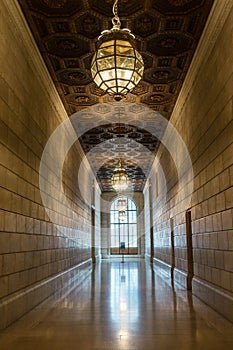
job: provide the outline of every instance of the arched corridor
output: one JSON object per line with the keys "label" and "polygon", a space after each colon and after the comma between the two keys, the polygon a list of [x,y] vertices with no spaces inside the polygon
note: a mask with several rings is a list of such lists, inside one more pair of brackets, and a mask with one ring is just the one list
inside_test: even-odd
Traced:
{"label": "arched corridor", "polygon": [[[113,0],[0,0],[0,350],[7,350],[70,350],[142,350],[146,349],[223,350],[232,348],[233,296],[233,38],[233,0],[119,0],[119,13],[125,26],[135,34],[138,48],[129,49],[127,41],[118,39],[122,56],[107,57],[105,64],[122,63],[123,82],[128,82],[126,64],[132,60],[131,54],[139,53],[131,72],[139,66],[141,81],[119,101],[95,84],[91,72],[98,68],[97,62],[90,68],[100,33],[111,24],[110,17]],[[111,43],[102,52],[111,53],[118,45]],[[119,198],[126,198],[126,207],[120,209]],[[112,67],[103,72],[116,75]]]}
{"label": "arched corridor", "polygon": [[177,284],[172,284],[170,279],[161,274],[159,270],[155,271],[141,259],[128,258],[123,264],[120,259],[104,260],[96,266],[79,288],[73,287],[72,291],[57,300],[52,299],[17,322],[0,335],[0,350],[53,350],[74,349],[91,350],[115,349],[130,350],[152,350],[156,349],[165,350],[171,348],[175,350],[223,350],[230,349],[233,344],[233,325],[228,322]]}

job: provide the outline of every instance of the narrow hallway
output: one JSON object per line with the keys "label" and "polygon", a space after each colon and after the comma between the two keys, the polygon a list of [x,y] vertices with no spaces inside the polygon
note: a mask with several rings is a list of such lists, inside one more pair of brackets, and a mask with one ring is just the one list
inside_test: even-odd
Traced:
{"label": "narrow hallway", "polygon": [[159,349],[188,350],[198,349],[205,350],[221,350],[233,348],[233,329],[231,324],[196,298],[189,294],[179,285],[172,285],[170,280],[158,271],[154,272],[142,259],[134,259],[126,260],[124,264],[119,260],[104,260],[98,264],[81,286],[64,295],[56,302],[51,300],[33,311],[0,333],[0,350],[36,350],[59,349],[101,350],[105,349],[112,350],[122,349],[129,350]]}

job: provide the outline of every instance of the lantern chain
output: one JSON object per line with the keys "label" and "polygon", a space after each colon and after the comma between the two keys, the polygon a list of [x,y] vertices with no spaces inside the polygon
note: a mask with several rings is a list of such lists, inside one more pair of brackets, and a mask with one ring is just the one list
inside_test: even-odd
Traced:
{"label": "lantern chain", "polygon": [[118,0],[115,0],[114,4],[112,9],[114,16],[112,19],[113,28],[118,29],[120,29],[121,24],[120,19],[118,15],[118,8],[117,6]]}

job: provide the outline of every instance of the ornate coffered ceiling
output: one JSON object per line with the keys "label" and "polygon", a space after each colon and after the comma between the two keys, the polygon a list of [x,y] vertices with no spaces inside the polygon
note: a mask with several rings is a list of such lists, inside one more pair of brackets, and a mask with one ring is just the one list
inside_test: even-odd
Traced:
{"label": "ornate coffered ceiling", "polygon": [[[122,28],[127,27],[135,34],[139,51],[143,57],[145,65],[144,77],[137,87],[126,98],[127,102],[142,104],[162,114],[165,118],[169,119],[173,109],[210,11],[214,0],[119,0],[118,7]],[[19,0],[19,1],[51,76],[69,115],[96,104],[113,102],[112,98],[96,87],[92,80],[90,72],[90,63],[95,50],[97,39],[103,29],[111,29],[112,10],[113,0]],[[159,143],[144,129],[125,127],[121,124],[118,129],[107,122],[105,126],[98,127],[88,132],[80,140],[85,152],[89,152],[91,147],[102,144],[102,152],[109,152],[109,143],[111,139],[119,137],[124,129],[124,137],[130,146],[135,148],[136,143],[148,148],[152,153],[156,152]],[[128,160],[127,169],[134,180],[132,184],[134,190],[142,190],[145,180],[146,174],[137,164],[137,154]],[[102,190],[111,190],[109,168],[114,167],[114,161],[107,163],[96,171]]]}
{"label": "ornate coffered ceiling", "polygon": [[154,155],[159,145],[159,140],[148,131],[142,128],[132,125],[120,123],[115,124],[106,124],[91,129],[82,135],[79,139],[84,150],[101,185],[103,191],[107,191],[112,190],[111,183],[111,178],[113,174],[113,171],[117,165],[119,157],[123,161],[123,165],[131,181],[130,190],[138,191],[142,191],[153,162]]}

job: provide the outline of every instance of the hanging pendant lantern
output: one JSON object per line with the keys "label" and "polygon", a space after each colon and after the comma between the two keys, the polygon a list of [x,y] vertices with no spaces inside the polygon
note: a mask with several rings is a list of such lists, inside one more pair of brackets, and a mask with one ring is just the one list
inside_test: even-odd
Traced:
{"label": "hanging pendant lantern", "polygon": [[117,204],[117,208],[119,212],[124,211],[126,211],[127,207],[127,202],[125,198],[124,197],[120,197],[118,200]]}
{"label": "hanging pendant lantern", "polygon": [[137,85],[143,76],[144,66],[143,60],[141,54],[136,49],[136,44],[134,36],[128,28],[120,29],[121,24],[119,19],[117,6],[118,0],[116,0],[113,6],[113,10],[114,18],[112,19],[113,27],[112,29],[103,31],[98,39],[97,47],[97,51],[94,55],[91,65],[91,72],[93,79],[97,86],[107,92],[108,94],[114,96],[115,101],[120,101],[123,97]]}
{"label": "hanging pendant lantern", "polygon": [[129,179],[127,174],[125,170],[122,166],[122,163],[120,159],[118,165],[115,169],[113,173],[113,175],[111,179],[112,186],[118,193],[127,189],[129,184]]}
{"label": "hanging pendant lantern", "polygon": [[125,221],[126,217],[126,211],[119,211],[119,220],[122,221],[120,222]]}

